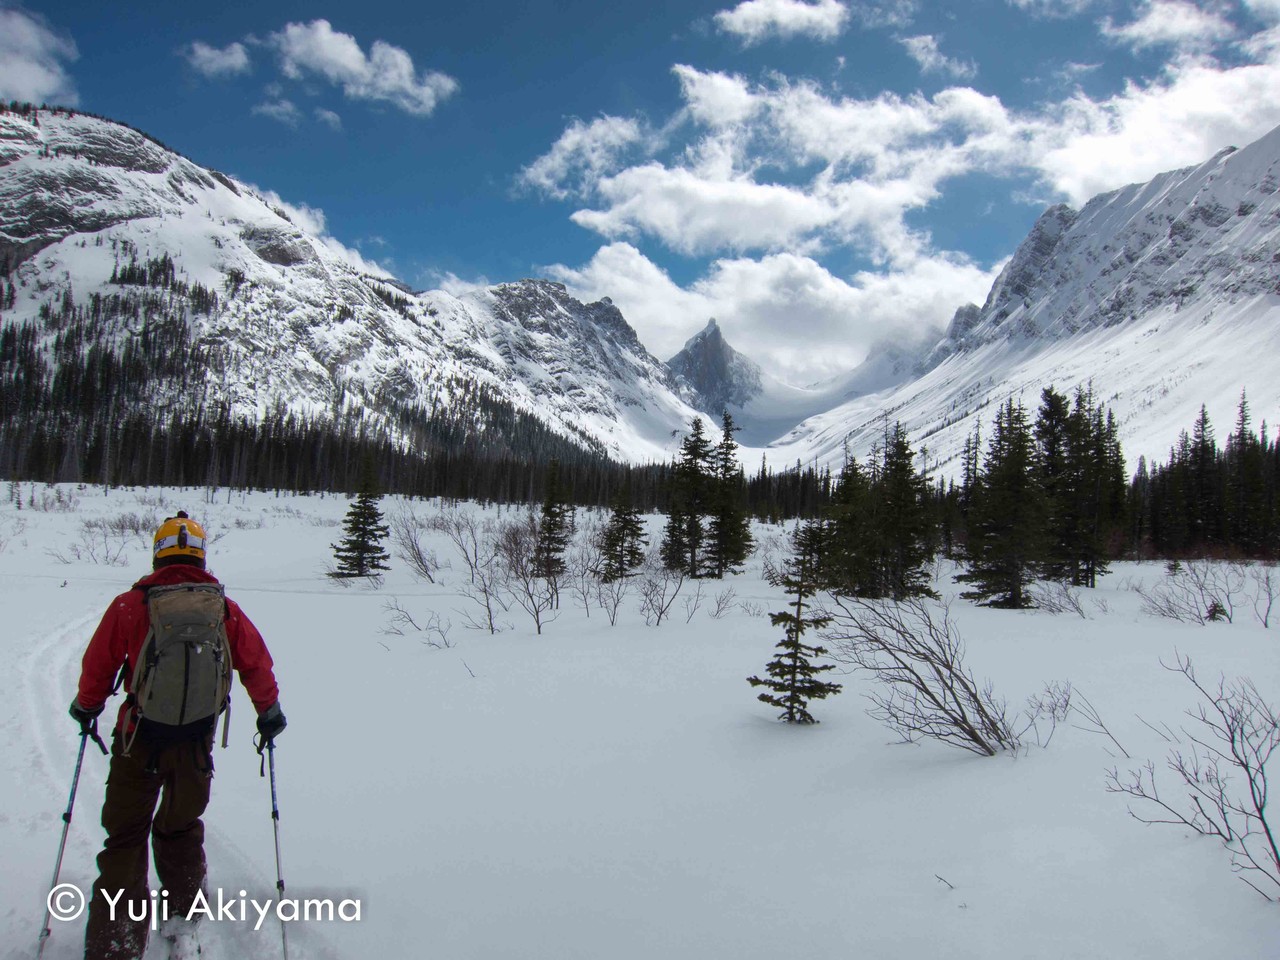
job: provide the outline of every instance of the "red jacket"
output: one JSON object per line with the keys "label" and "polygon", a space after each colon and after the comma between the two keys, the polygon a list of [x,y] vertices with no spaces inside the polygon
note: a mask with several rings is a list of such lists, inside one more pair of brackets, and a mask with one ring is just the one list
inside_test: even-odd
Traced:
{"label": "red jacket", "polygon": [[[77,701],[86,711],[104,707],[121,667],[127,659],[130,665],[130,675],[126,677],[126,691],[131,692],[133,666],[137,664],[149,627],[149,617],[143,588],[194,582],[219,583],[213,575],[193,565],[175,564],[160,569],[138,581],[133,588],[112,601],[90,641],[83,658]],[[278,688],[273,671],[273,661],[258,630],[235,602],[227,600],[226,630],[234,667],[259,714],[268,709],[278,700]],[[116,725],[118,729],[127,729],[129,705],[126,701],[120,708]]]}

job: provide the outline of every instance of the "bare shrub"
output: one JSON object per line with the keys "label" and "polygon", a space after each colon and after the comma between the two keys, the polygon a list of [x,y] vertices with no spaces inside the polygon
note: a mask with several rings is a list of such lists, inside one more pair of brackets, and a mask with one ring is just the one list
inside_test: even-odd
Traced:
{"label": "bare shrub", "polygon": [[9,543],[13,538],[21,535],[26,529],[26,522],[23,518],[8,516],[0,519],[0,552],[4,551]]}
{"label": "bare shrub", "polygon": [[537,556],[538,534],[536,520],[530,515],[524,519],[505,522],[497,531],[497,552],[505,578],[505,588],[514,603],[529,615],[535,626],[536,633],[540,635],[544,626],[558,617],[558,587],[555,579],[542,576]]}
{"label": "bare shrub", "polygon": [[713,607],[708,613],[713,619],[718,620],[725,616],[735,605],[736,595],[735,591],[730,587],[716,593],[713,599]]}
{"label": "bare shrub", "polygon": [[1250,578],[1252,585],[1254,615],[1264,628],[1269,629],[1269,624],[1277,594],[1280,590],[1280,580],[1275,563],[1264,563],[1251,567]]}
{"label": "bare shrub", "polygon": [[500,561],[497,532],[491,521],[480,522],[469,512],[440,513],[430,521],[431,528],[443,533],[454,546],[469,579],[459,587],[460,593],[475,604],[478,610],[463,613],[465,625],[470,628],[487,630],[492,635],[505,628],[500,616],[508,611],[510,603],[506,589],[505,569]]}
{"label": "bare shrub", "polygon": [[1082,603],[1079,590],[1073,588],[1065,581],[1041,581],[1034,585],[1030,591],[1033,603],[1038,608],[1053,615],[1073,613],[1083,619],[1088,619]]}
{"label": "bare shrub", "polygon": [[65,513],[76,512],[79,508],[79,498],[73,493],[64,493],[60,487],[48,485],[37,495],[33,484],[26,504],[27,509],[43,512]]}
{"label": "bare shrub", "polygon": [[568,582],[569,590],[576,604],[581,607],[589,619],[592,602],[596,600],[597,594],[596,586],[601,574],[603,557],[597,524],[585,525],[567,553],[565,560],[565,576]]}
{"label": "bare shrub", "polygon": [[686,616],[686,623],[690,623],[702,604],[704,599],[704,591],[702,581],[697,581],[694,593],[685,595],[682,601]]}
{"label": "bare shrub", "polygon": [[832,621],[819,635],[831,645],[833,658],[873,675],[879,689],[868,696],[874,707],[869,713],[909,742],[922,738],[936,739],[985,756],[1018,749],[1019,741],[1007,716],[1005,703],[995,697],[990,682],[980,687],[963,663],[964,648],[946,605],[915,597],[896,602],[835,596],[824,611]]}
{"label": "bare shrub", "polygon": [[441,565],[437,555],[423,544],[421,537],[427,525],[414,512],[411,507],[407,506],[391,519],[391,539],[397,555],[419,579],[433,583]]}
{"label": "bare shrub", "polygon": [[604,611],[609,621],[611,626],[616,626],[618,613],[631,588],[631,578],[624,577],[608,581],[599,580],[594,583],[595,598],[596,602]]}
{"label": "bare shrub", "polygon": [[681,570],[671,570],[665,566],[656,552],[650,552],[636,579],[640,598],[640,611],[647,625],[657,627],[667,617],[685,581],[685,573]]}
{"label": "bare shrub", "polygon": [[768,614],[763,604],[752,600],[743,600],[738,603],[739,609],[748,616],[755,618],[759,618],[767,616]]}
{"label": "bare shrub", "polygon": [[150,532],[151,520],[145,520],[146,528],[139,527],[136,515],[122,515],[109,518],[91,518],[81,522],[78,540],[67,542],[58,548],[50,547],[46,552],[59,563],[68,564],[79,561],[112,566],[124,566],[127,562],[127,554],[130,549],[146,543],[141,531]]}
{"label": "bare shrub", "polygon": [[493,561],[496,555],[496,549],[491,537],[486,536],[492,529],[492,523],[485,521],[480,521],[471,513],[454,511],[439,514],[429,521],[430,528],[444,534],[453,545],[461,559],[471,581],[475,582],[479,570]]}
{"label": "bare shrub", "polygon": [[419,635],[420,642],[435,649],[448,649],[453,646],[448,636],[453,624],[448,620],[442,618],[438,612],[431,611],[423,624],[419,624],[407,609],[402,606],[398,598],[393,598],[383,604],[383,609],[389,616],[387,624],[380,631],[385,634],[402,636],[410,634]]}
{"label": "bare shrub", "polygon": [[1131,759],[1130,754],[1111,732],[1094,706],[1079,690],[1074,690],[1073,695],[1073,707],[1076,713],[1084,719],[1085,725],[1073,724],[1077,729],[1107,737],[1126,759]]}
{"label": "bare shrub", "polygon": [[1200,683],[1187,656],[1178,656],[1174,665],[1162,664],[1165,668],[1183,675],[1200,696],[1200,704],[1185,713],[1192,723],[1174,735],[1174,745],[1165,763],[1180,781],[1186,797],[1175,799],[1160,794],[1153,761],[1123,777],[1113,768],[1108,777],[1107,791],[1123,794],[1139,802],[1142,814],[1129,807],[1130,814],[1144,824],[1163,823],[1189,828],[1202,835],[1218,838],[1229,853],[1232,870],[1249,886],[1271,902],[1280,899],[1280,847],[1266,814],[1269,787],[1266,766],[1280,743],[1280,715],[1266,702],[1252,681],[1243,678],[1229,683],[1221,676],[1215,688]]}
{"label": "bare shrub", "polygon": [[1165,577],[1149,588],[1138,588],[1143,611],[1151,615],[1201,625],[1220,620],[1232,622],[1247,575],[1247,565],[1239,562],[1199,559],[1171,564]]}
{"label": "bare shrub", "polygon": [[1059,723],[1064,722],[1072,711],[1073,688],[1069,682],[1062,683],[1056,682],[1045,686],[1040,694],[1029,698],[1024,714],[1025,724],[1018,734],[1019,740],[1029,732],[1033,733],[1038,746],[1044,748],[1049,745]]}

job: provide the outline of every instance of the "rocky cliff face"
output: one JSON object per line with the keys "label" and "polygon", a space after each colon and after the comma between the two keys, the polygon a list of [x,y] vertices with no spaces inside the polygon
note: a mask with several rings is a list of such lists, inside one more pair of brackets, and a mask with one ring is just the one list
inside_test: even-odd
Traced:
{"label": "rocky cliff face", "polygon": [[667,361],[667,366],[690,392],[696,406],[713,417],[718,416],[727,409],[741,409],[761,393],[762,387],[762,371],[758,365],[732,348],[724,338],[717,322],[713,317],[704,329],[687,341],[681,351]]}

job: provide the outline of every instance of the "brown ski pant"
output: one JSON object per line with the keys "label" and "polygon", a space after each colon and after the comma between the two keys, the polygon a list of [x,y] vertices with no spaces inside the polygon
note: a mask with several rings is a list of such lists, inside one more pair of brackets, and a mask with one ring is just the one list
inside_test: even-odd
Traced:
{"label": "brown ski pant", "polygon": [[[114,737],[101,821],[108,835],[97,861],[100,875],[93,888],[86,931],[85,960],[138,960],[144,953],[152,920],[149,904],[147,840],[150,836],[159,883],[157,891],[168,891],[168,898],[160,897],[158,917],[171,916],[186,916],[205,880],[206,865],[203,847],[204,827],[200,818],[209,802],[212,773],[212,732],[207,738],[157,747],[135,739],[128,756],[123,756],[120,735]],[[122,891],[113,911],[103,892],[113,899]]]}

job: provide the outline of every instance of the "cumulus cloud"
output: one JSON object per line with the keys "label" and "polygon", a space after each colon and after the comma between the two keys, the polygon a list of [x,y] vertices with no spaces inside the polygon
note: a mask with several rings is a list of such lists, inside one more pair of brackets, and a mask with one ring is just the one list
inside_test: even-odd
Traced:
{"label": "cumulus cloud", "polygon": [[578,269],[559,264],[545,269],[549,275],[564,282],[574,295],[589,301],[610,295],[651,352],[664,359],[674,355],[711,315],[719,318],[728,340],[745,355],[768,361],[771,372],[792,383],[805,384],[851,369],[864,359],[870,347],[890,334],[900,341],[940,334],[959,304],[984,297],[996,274],[962,261],[942,257],[918,261],[907,270],[888,273],[859,273],[849,281],[835,276],[813,258],[782,252],[759,259],[739,258],[718,260],[690,286],[682,287],[631,244],[621,242],[602,247],[588,263]]}
{"label": "cumulus cloud", "polygon": [[234,42],[220,49],[200,41],[194,41],[184,49],[184,55],[189,65],[198,73],[210,79],[247,73],[252,68],[246,47],[241,42]]}
{"label": "cumulus cloud", "polygon": [[637,120],[603,116],[586,125],[576,118],[571,122],[549,152],[523,168],[517,178],[518,183],[558,199],[565,199],[573,195],[582,195],[595,187],[603,175],[614,169],[618,160],[626,150],[644,139],[641,124]]}
{"label": "cumulus cloud", "polygon": [[348,99],[388,102],[412,115],[429,116],[441,102],[454,94],[459,86],[455,79],[441,72],[427,71],[420,74],[407,51],[381,40],[375,40],[367,55],[354,37],[334,30],[327,20],[320,19],[307,23],[290,23],[269,38],[281,57],[281,71],[290,79],[318,76],[340,86]]}
{"label": "cumulus cloud", "polygon": [[964,61],[946,56],[940,51],[937,38],[931,35],[920,35],[900,39],[899,43],[905,48],[908,54],[919,66],[922,72],[926,74],[935,73],[946,74],[958,79],[972,78],[977,72],[977,66],[971,61]]}
{"label": "cumulus cloud", "polygon": [[1104,36],[1138,50],[1167,46],[1191,50],[1206,49],[1232,36],[1236,28],[1217,11],[1202,8],[1186,0],[1150,0],[1141,8],[1141,15],[1131,23],[1118,26],[1108,17],[1101,22],[1100,28]]}
{"label": "cumulus cloud", "polygon": [[55,30],[42,15],[15,8],[0,8],[0,98],[38,103],[46,102],[72,106],[78,104],[78,95],[73,81],[67,72],[66,63],[75,61],[79,55],[76,45],[71,38]]}
{"label": "cumulus cloud", "polygon": [[772,37],[785,38],[806,36],[825,41],[833,40],[842,33],[848,23],[849,9],[845,3],[835,0],[745,0],[734,8],[715,14],[714,20],[720,31],[737,36],[744,44],[751,45]]}
{"label": "cumulus cloud", "polygon": [[[1269,41],[1280,29],[1268,28],[1233,46],[1231,61],[1221,62],[1177,48],[1158,72],[1105,95],[1088,95],[1076,85],[1065,99],[1018,108],[963,84],[932,94],[845,96],[829,84],[771,73],[759,79],[679,65],[673,68],[683,102],[639,157],[632,147],[595,152],[571,145],[591,138],[585,124],[570,125],[562,150],[542,158],[548,168],[585,170],[569,177],[578,203],[571,219],[602,237],[605,244],[586,265],[558,264],[552,272],[585,297],[612,296],[658,354],[672,353],[712,315],[742,328],[730,341],[787,365],[799,379],[808,365],[844,368],[859,359],[878,331],[940,329],[959,304],[984,298],[996,268],[938,248],[918,217],[960,178],[977,174],[1008,180],[1013,195],[1082,205],[1098,193],[1203,161],[1228,145],[1245,145],[1280,124],[1280,43]],[[680,287],[641,251],[649,241],[679,255],[716,258],[697,282]],[[824,265],[835,251],[871,269],[836,277]],[[828,350],[827,316],[844,318],[839,349]],[[563,198],[569,194],[562,177],[538,188]],[[1157,0],[1140,8],[1135,24],[1162,2]],[[1072,64],[1076,76],[1093,67]]]}
{"label": "cumulus cloud", "polygon": [[288,126],[296,128],[302,119],[301,111],[292,101],[285,99],[275,99],[262,102],[254,106],[251,111],[255,115],[263,116]]}
{"label": "cumulus cloud", "polygon": [[1280,100],[1274,94],[1280,87],[1280,55],[1263,62],[1226,68],[1199,61],[1186,62],[1170,70],[1167,77],[1146,85],[1131,84],[1118,95],[1097,101],[1077,94],[1042,122],[1028,123],[1033,162],[1047,183],[1078,205],[1098,193],[1149,178],[1162,171],[1201,162],[1227,145],[1245,145],[1280,124]]}
{"label": "cumulus cloud", "polygon": [[[812,82],[777,79],[766,85],[750,86],[740,78],[676,67],[687,104],[683,114],[700,134],[686,148],[666,161],[650,160],[597,178],[589,195],[594,204],[573,214],[573,221],[612,240],[654,236],[671,249],[688,254],[789,250],[812,253],[831,243],[854,244],[882,262],[911,259],[926,241],[903,223],[904,213],[929,204],[947,178],[1003,162],[1018,140],[1017,123],[999,101],[963,87],[944,90],[931,98],[885,94],[872,100],[836,99]],[[761,171],[814,170],[818,172],[769,183]],[[554,151],[534,166],[552,162]]]}
{"label": "cumulus cloud", "polygon": [[740,76],[703,72],[686,65],[678,64],[672,69],[681,86],[683,98],[693,119],[712,128],[725,128],[743,123],[759,110],[759,101],[752,93],[747,82]]}

